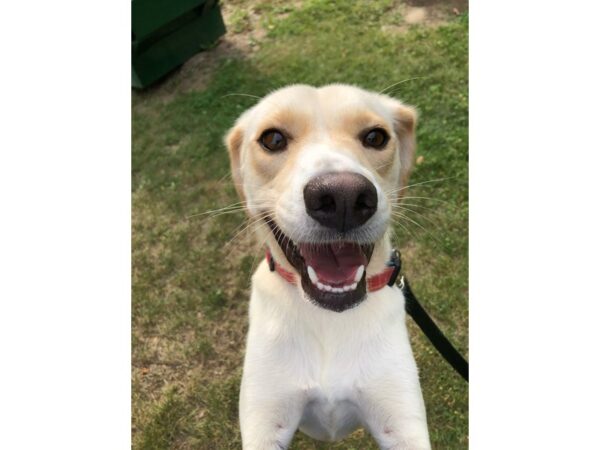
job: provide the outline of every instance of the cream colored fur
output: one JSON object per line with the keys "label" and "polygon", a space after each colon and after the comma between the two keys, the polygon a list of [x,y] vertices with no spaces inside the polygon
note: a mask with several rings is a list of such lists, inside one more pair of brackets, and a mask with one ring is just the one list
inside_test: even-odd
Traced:
{"label": "cream colored fur", "polygon": [[[250,322],[240,396],[240,418],[243,446],[247,450],[287,448],[297,429],[319,440],[339,440],[362,425],[372,434],[382,449],[430,449],[424,402],[406,328],[403,295],[397,287],[387,287],[372,293],[358,306],[340,313],[324,309],[309,302],[299,285],[289,284],[263,262],[253,276],[250,304]],[[376,244],[366,275],[381,272],[389,256],[391,245],[388,233],[392,201],[407,182],[414,155],[414,131],[416,116],[413,109],[392,98],[345,85],[332,85],[319,88],[297,85],[273,92],[240,117],[226,139],[231,158],[234,181],[251,217],[256,217],[267,208],[283,232],[295,241],[307,241],[318,226],[306,213],[302,196],[302,188],[313,176],[332,171],[352,171],[362,174],[375,185],[378,195],[377,213],[365,224],[364,234]],[[268,154],[256,141],[267,128],[285,128],[293,137],[288,150],[277,154]],[[376,125],[382,127],[392,136],[386,151],[366,150],[356,137],[361,128]],[[267,226],[259,227],[258,238],[265,241],[278,263],[294,272]]]}

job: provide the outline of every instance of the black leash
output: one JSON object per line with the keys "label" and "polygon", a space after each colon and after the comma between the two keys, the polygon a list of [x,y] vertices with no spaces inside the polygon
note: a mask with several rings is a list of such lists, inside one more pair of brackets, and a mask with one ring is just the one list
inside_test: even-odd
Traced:
{"label": "black leash", "polygon": [[[403,293],[405,298],[405,309],[436,349],[463,379],[468,382],[468,363],[444,335],[420,304],[412,291],[408,282],[405,277],[401,277],[399,286]],[[396,282],[396,280],[401,271],[401,260],[400,253],[394,249],[388,265],[396,267],[390,278],[388,285],[393,286]]]}

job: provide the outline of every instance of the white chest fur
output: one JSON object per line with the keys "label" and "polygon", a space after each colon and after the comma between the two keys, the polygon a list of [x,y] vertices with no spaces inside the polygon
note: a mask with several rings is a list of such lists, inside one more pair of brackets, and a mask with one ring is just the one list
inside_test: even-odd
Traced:
{"label": "white chest fur", "polygon": [[[250,324],[240,400],[240,417],[245,448],[284,448],[298,427],[312,437],[323,440],[337,440],[362,425],[366,427],[380,443],[418,442],[409,448],[429,448],[424,408],[414,361],[406,332],[403,296],[397,288],[386,287],[374,293],[356,308],[340,313],[325,310],[309,303],[301,297],[300,290],[269,271],[264,262],[253,277],[253,290],[250,308]],[[406,424],[414,426],[407,432]],[[269,447],[269,435],[274,447]]]}

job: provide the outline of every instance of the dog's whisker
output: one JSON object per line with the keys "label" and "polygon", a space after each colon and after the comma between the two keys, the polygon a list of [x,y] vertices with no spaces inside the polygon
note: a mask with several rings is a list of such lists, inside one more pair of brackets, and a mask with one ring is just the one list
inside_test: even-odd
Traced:
{"label": "dog's whisker", "polygon": [[[418,76],[420,77],[415,77],[402,80],[393,84],[378,92],[378,94],[385,94],[388,90],[405,83],[411,81],[419,79],[424,79],[429,77],[422,76]],[[389,94],[390,93],[386,94],[389,95]]]}
{"label": "dog's whisker", "polygon": [[235,249],[234,243],[236,245],[245,234],[247,232],[254,232],[258,230],[262,225],[261,221],[256,221],[251,223],[246,226],[241,230],[236,233],[236,235],[223,245],[223,250],[228,250],[227,257],[231,256],[231,251],[232,253]]}
{"label": "dog's whisker", "polygon": [[398,220],[392,220],[392,223],[402,228],[403,231],[407,233],[410,237],[411,239],[416,240],[417,240],[417,238],[415,234],[406,226]]}
{"label": "dog's whisker", "polygon": [[407,216],[404,214],[398,212],[393,215],[396,217],[403,220],[403,221],[407,221],[417,226],[421,229],[437,243],[438,245],[443,246],[443,242],[436,236],[433,234],[426,228],[423,225]]}
{"label": "dog's whisker", "polygon": [[[223,207],[211,210],[207,210],[200,213],[195,213],[191,215],[199,215],[208,214],[212,212],[217,212],[222,210],[225,209],[237,206],[243,205],[247,202],[245,201],[242,201],[238,202],[223,206]],[[192,216],[187,216],[190,217]]]}
{"label": "dog's whisker", "polygon": [[217,179],[217,184],[221,184],[222,183],[226,180],[228,180],[229,181],[232,177],[232,173],[228,171],[218,180]]}
{"label": "dog's whisker", "polygon": [[391,204],[391,208],[400,208],[404,206],[408,206],[415,207],[438,213],[439,211],[440,210],[413,203],[408,203],[403,201],[395,204]]}
{"label": "dog's whisker", "polygon": [[[246,201],[243,201],[220,208],[216,209],[193,214],[186,216],[186,219],[208,215],[210,219],[211,218],[217,217],[223,214],[235,213],[240,211],[244,211],[250,203]],[[272,203],[268,203],[253,203],[254,206],[261,208],[268,207],[273,207]]]}
{"label": "dog's whisker", "polygon": [[408,199],[412,199],[419,200],[419,199],[437,202],[441,203],[445,203],[449,204],[450,202],[447,201],[442,199],[429,197],[421,196],[403,196],[402,198],[398,200],[393,202],[395,204],[401,204],[404,200]]}
{"label": "dog's whisker", "polygon": [[[198,223],[203,223],[209,220],[215,219],[219,217],[224,215],[228,215],[242,213],[244,212],[244,208],[241,208],[237,209],[233,209],[220,212],[206,217]],[[188,217],[188,219],[196,217],[197,216],[190,216],[192,217]]]}
{"label": "dog's whisker", "polygon": [[240,239],[244,233],[252,234],[257,232],[261,228],[264,226],[268,226],[265,220],[263,220],[267,217],[258,217],[250,221],[245,225],[243,229],[239,230],[233,238],[227,243],[225,247],[228,246],[232,246],[236,241]]}
{"label": "dog's whisker", "polygon": [[433,183],[438,182],[446,181],[452,179],[459,178],[455,176],[456,177],[448,177],[430,180],[427,180],[422,182],[416,183],[401,187],[402,188],[393,189],[386,192],[388,193],[396,193],[402,191],[406,189]]}
{"label": "dog's whisker", "polygon": [[[226,259],[230,259],[232,255],[233,252],[236,251],[235,246],[233,246],[233,241],[229,241],[231,242],[222,247],[224,248],[223,249],[228,251],[227,255],[225,257]],[[251,225],[252,228],[247,229],[252,233],[256,233],[262,226],[266,226],[266,223],[262,223],[258,222]],[[253,267],[254,265],[254,261],[253,261]],[[256,254],[255,257],[256,259]]]}
{"label": "dog's whisker", "polygon": [[252,230],[252,228],[263,221],[267,217],[267,213],[263,215],[259,215],[252,218],[248,219],[248,223],[242,224],[243,228],[235,233],[235,235],[225,244],[223,248],[227,248],[232,246],[236,241],[239,238],[243,235],[243,233],[249,230]]}
{"label": "dog's whisker", "polygon": [[254,221],[250,219],[246,219],[232,231],[233,236],[222,248],[226,248],[230,246],[235,242],[236,238],[244,232],[246,228],[252,226],[252,225]]}
{"label": "dog's whisker", "polygon": [[[423,214],[410,208],[402,208],[402,211],[407,211],[417,215],[424,220],[425,220],[437,228],[438,226],[438,224],[437,224],[429,218]],[[391,214],[398,213],[398,211],[396,211]]]}
{"label": "dog's whisker", "polygon": [[220,97],[223,98],[234,96],[239,96],[252,98],[260,100],[263,98],[255,95],[242,93],[230,93],[222,96]]}
{"label": "dog's whisker", "polygon": [[225,212],[243,210],[244,206],[244,205],[232,205],[213,210],[211,210],[199,213],[196,213],[186,216],[186,219],[208,215],[222,213],[220,212]]}

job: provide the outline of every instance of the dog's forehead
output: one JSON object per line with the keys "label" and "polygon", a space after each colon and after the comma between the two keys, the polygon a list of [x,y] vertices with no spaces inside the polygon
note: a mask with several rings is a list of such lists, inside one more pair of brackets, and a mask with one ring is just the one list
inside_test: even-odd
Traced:
{"label": "dog's forehead", "polygon": [[268,95],[255,106],[252,116],[255,121],[287,113],[290,119],[299,116],[324,123],[362,114],[386,122],[392,120],[392,113],[388,99],[383,96],[349,85],[335,84],[317,88],[305,85],[295,85],[283,88]]}

